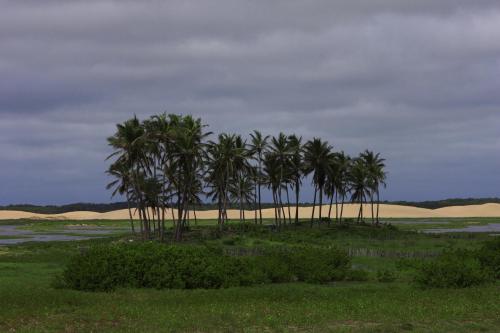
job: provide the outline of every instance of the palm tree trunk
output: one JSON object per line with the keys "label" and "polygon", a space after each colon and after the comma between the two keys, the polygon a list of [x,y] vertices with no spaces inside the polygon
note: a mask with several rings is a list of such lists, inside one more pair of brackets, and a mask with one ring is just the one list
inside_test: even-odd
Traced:
{"label": "palm tree trunk", "polygon": [[158,202],[157,209],[157,217],[158,233],[158,237],[161,238],[161,221],[160,206]]}
{"label": "palm tree trunk", "polygon": [[277,198],[276,192],[277,191],[273,190],[273,198],[275,213],[275,225],[278,226],[279,224],[279,210]]}
{"label": "palm tree trunk", "polygon": [[[179,242],[182,238],[182,234],[184,227],[185,227],[188,214],[188,204],[187,191],[185,190],[179,203],[179,209],[180,207],[179,216],[178,215],[179,219],[176,229],[175,240]],[[190,188],[187,185],[186,188]]]}
{"label": "palm tree trunk", "polygon": [[313,226],[314,218],[315,209],[316,201],[317,192],[317,188],[315,187],[313,202],[313,206],[311,220],[310,225],[311,223],[311,227]]}
{"label": "palm tree trunk", "polygon": [[338,191],[336,191],[335,194],[335,201],[336,217],[336,222],[338,225],[339,221],[339,216],[338,212],[339,214],[338,207]]}
{"label": "palm tree trunk", "polygon": [[375,222],[374,206],[374,202],[373,195],[372,193],[370,194],[371,208],[372,224],[376,223]]}
{"label": "palm tree trunk", "polygon": [[261,169],[262,159],[259,155],[259,166],[258,185],[258,203],[259,213],[260,223],[262,226],[262,215],[261,198],[261,178],[260,180],[261,174]]}
{"label": "palm tree trunk", "polygon": [[140,230],[141,236],[144,240],[145,235],[143,219],[142,214],[142,212],[140,208],[137,208],[136,211],[138,212],[140,221]]}
{"label": "palm tree trunk", "polygon": [[165,214],[166,208],[163,202],[162,210],[161,227],[161,241],[163,241],[165,236]]}
{"label": "palm tree trunk", "polygon": [[279,194],[279,201],[281,209],[282,217],[283,224],[286,225],[286,216],[284,206],[282,199],[282,190],[280,187]]}
{"label": "palm tree trunk", "polygon": [[359,208],[357,220],[357,223],[360,223],[360,221],[362,213],[362,203],[361,199],[358,200]]}
{"label": "palm tree trunk", "polygon": [[282,209],[280,205],[279,195],[277,191],[277,198],[278,214],[278,229],[281,229],[282,221]]}
{"label": "palm tree trunk", "polygon": [[363,206],[364,200],[363,195],[360,200],[360,214],[361,222],[364,222],[363,210]]}
{"label": "palm tree trunk", "polygon": [[[154,209],[153,209],[150,214],[150,209],[148,206],[146,209],[146,214],[148,221],[148,226],[149,232],[151,235],[151,231],[154,236],[155,228],[154,211]],[[151,225],[152,223],[153,229],[153,230],[151,230]],[[151,218],[151,215],[153,215],[153,218]]]}
{"label": "palm tree trunk", "polygon": [[227,217],[227,194],[226,189],[224,189],[223,198],[223,213],[224,217],[222,225],[223,224],[225,224]]}
{"label": "palm tree trunk", "polygon": [[133,219],[131,209],[130,203],[130,199],[128,194],[127,192],[126,198],[127,202],[127,206],[129,214],[129,217],[132,231],[135,235],[135,231]]}
{"label": "palm tree trunk", "polygon": [[222,222],[222,202],[219,194],[218,199],[218,224],[219,226]]}
{"label": "palm tree trunk", "polygon": [[319,191],[319,224],[321,224],[322,220],[322,212],[323,196],[323,188],[320,188]]}
{"label": "palm tree trunk", "polygon": [[344,206],[345,200],[345,196],[343,193],[342,195],[341,207],[340,216],[340,223],[342,223],[343,213]]}
{"label": "palm tree trunk", "polygon": [[380,201],[379,192],[378,188],[376,192],[377,196],[377,201],[376,218],[376,223],[379,224],[379,215]]}
{"label": "palm tree trunk", "polygon": [[197,226],[197,222],[196,209],[195,205],[193,205],[193,212],[195,224],[195,226]]}
{"label": "palm tree trunk", "polygon": [[174,240],[180,240],[180,228],[182,228],[182,224],[183,210],[182,210],[180,201],[179,199],[178,207],[177,220],[174,233]]}
{"label": "palm tree trunk", "polygon": [[288,217],[289,225],[291,225],[291,211],[289,195],[288,185],[286,185],[286,194],[288,210]]}
{"label": "palm tree trunk", "polygon": [[183,226],[183,218],[185,213],[183,207],[184,209],[183,197],[184,199],[184,194],[178,193],[177,197],[177,222],[175,227],[174,238],[176,241],[180,240],[181,235],[180,237],[181,230]]}
{"label": "palm tree trunk", "polygon": [[147,209],[144,208],[144,206],[142,206],[142,214],[144,221],[144,229],[146,238],[149,239],[150,235],[150,229],[149,220],[148,216]]}
{"label": "palm tree trunk", "polygon": [[296,182],[295,188],[296,202],[295,222],[297,225],[299,222],[299,190],[300,192],[299,185],[300,187],[299,182]]}
{"label": "palm tree trunk", "polygon": [[255,183],[254,192],[254,201],[252,207],[253,205],[254,211],[254,223],[257,224],[258,222],[258,213],[256,205],[257,201],[257,182]]}
{"label": "palm tree trunk", "polygon": [[172,201],[171,205],[172,219],[173,227],[175,227],[177,223],[177,220],[175,216],[175,211],[174,204]]}
{"label": "palm tree trunk", "polygon": [[332,194],[330,197],[329,209],[328,214],[328,220],[332,219],[331,218],[331,213],[333,204],[334,196],[333,191]]}
{"label": "palm tree trunk", "polygon": [[182,240],[182,232],[185,226],[186,221],[188,212],[188,210],[184,203],[183,205],[182,214],[180,214],[180,218],[176,229],[176,236],[175,240],[178,241]]}
{"label": "palm tree trunk", "polygon": [[239,203],[239,208],[240,212],[239,213],[240,219],[240,223],[242,222],[243,214],[243,204],[242,195],[241,186],[239,189],[239,199],[238,197]]}

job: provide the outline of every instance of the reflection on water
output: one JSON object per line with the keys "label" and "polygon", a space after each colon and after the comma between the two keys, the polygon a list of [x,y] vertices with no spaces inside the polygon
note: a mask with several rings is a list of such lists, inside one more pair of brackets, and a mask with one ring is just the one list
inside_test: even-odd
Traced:
{"label": "reflection on water", "polygon": [[[110,229],[99,227],[86,228],[78,227],[68,227],[62,230],[51,233],[50,232],[44,233],[38,233],[31,230],[20,229],[20,226],[12,225],[0,225],[0,237],[5,236],[10,237],[7,239],[0,239],[0,245],[9,245],[27,242],[67,241],[78,240],[84,240],[97,237],[92,235],[100,235],[104,236],[125,230],[123,229]],[[70,235],[72,234],[79,234],[77,235]]]}

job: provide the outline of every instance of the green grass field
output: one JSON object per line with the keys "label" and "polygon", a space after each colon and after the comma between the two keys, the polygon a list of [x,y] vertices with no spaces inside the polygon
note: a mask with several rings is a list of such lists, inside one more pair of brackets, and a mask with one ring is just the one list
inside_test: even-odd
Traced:
{"label": "green grass field", "polygon": [[[412,225],[406,224],[397,230],[374,228],[369,226],[331,227],[324,226],[311,229],[307,226],[291,227],[280,232],[230,231],[214,236],[207,231],[210,227],[198,226],[186,235],[186,242],[218,244],[228,248],[242,249],[269,244],[294,243],[335,244],[354,253],[353,265],[370,271],[369,280],[365,282],[341,282],[325,285],[295,283],[215,290],[165,290],[123,289],[110,293],[95,293],[51,288],[54,275],[61,272],[69,258],[83,248],[96,243],[119,241],[132,238],[121,231],[109,237],[84,241],[31,243],[0,247],[0,332],[253,332],[456,332],[500,332],[500,283],[465,289],[440,289],[422,290],[411,282],[411,268],[404,268],[404,260],[433,256],[448,248],[475,248],[491,236],[483,234],[455,234],[429,235],[412,232]],[[64,225],[85,224],[120,228],[129,226],[127,221],[15,221],[24,227],[41,232],[58,232]],[[382,268],[397,271],[397,280],[389,283],[377,282],[376,272]],[[456,220],[448,226],[467,225],[467,220]],[[420,229],[416,223],[413,229]]]}

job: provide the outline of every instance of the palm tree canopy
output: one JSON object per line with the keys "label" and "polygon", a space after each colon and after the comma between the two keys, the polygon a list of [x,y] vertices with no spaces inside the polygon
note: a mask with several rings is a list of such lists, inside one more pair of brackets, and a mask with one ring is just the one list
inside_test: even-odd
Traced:
{"label": "palm tree canopy", "polygon": [[307,142],[304,147],[304,170],[306,175],[312,173],[313,173],[313,182],[319,189],[324,188],[325,183],[327,174],[329,173],[331,168],[332,148],[327,141],[324,141],[318,138],[314,138],[314,139]]}

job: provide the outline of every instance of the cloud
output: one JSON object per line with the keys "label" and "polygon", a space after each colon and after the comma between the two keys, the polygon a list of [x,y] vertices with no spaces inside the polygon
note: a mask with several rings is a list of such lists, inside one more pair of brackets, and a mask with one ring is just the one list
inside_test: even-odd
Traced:
{"label": "cloud", "polygon": [[497,196],[500,180],[496,175],[500,164],[498,130],[500,122],[500,6],[497,1],[421,1],[409,3],[394,0],[344,1],[165,1],[10,1],[0,0],[0,147],[2,151],[0,204],[17,202],[58,203],[73,201],[106,201],[110,195],[104,190],[107,149],[105,138],[113,133],[114,125],[135,114],[143,118],[158,112],[189,113],[202,117],[212,130],[247,133],[256,128],[268,133],[293,132],[308,138],[320,136],[330,140],[336,148],[354,154],[367,148],[379,151],[387,158],[390,178],[384,196],[389,199],[419,200],[459,196]]}

